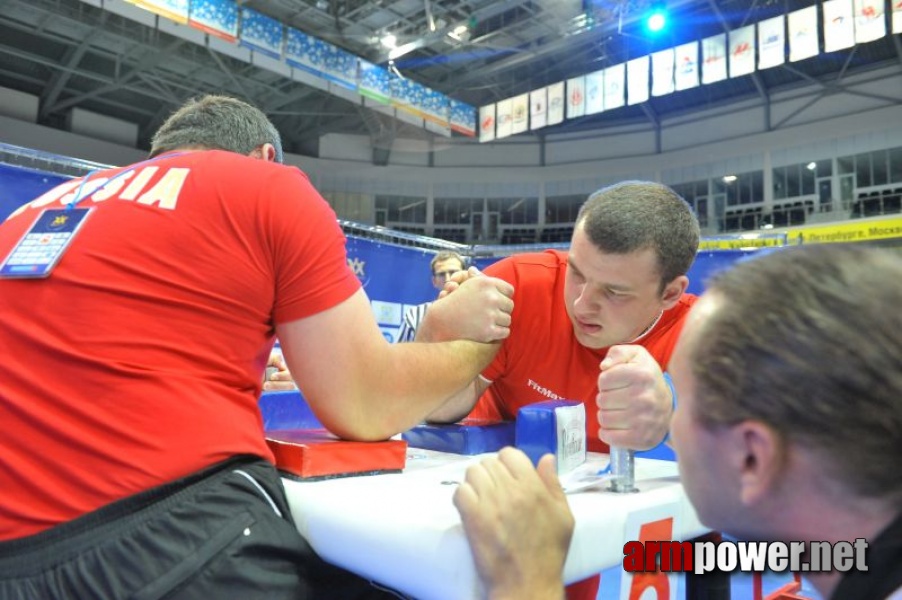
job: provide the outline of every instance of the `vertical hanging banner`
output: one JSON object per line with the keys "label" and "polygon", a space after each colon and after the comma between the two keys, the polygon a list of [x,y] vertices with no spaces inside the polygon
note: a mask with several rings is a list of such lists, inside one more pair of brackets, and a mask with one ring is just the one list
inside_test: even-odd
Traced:
{"label": "vertical hanging banner", "polygon": [[565,85],[563,81],[547,86],[548,99],[547,97],[548,106],[547,125],[553,125],[558,124],[562,122],[564,118],[565,90]]}
{"label": "vertical hanging banner", "polygon": [[606,68],[604,72],[604,81],[605,87],[604,102],[605,110],[623,107],[625,103],[625,87],[626,67],[625,62]]}
{"label": "vertical hanging banner", "polygon": [[508,137],[512,134],[512,103],[511,99],[500,100],[496,105],[496,139]]}
{"label": "vertical hanging banner", "polygon": [[830,52],[851,47],[855,44],[855,38],[852,0],[827,0],[822,4],[823,14],[824,38],[824,52]]}
{"label": "vertical hanging banner", "polygon": [[495,126],[496,104],[490,104],[479,108],[479,142],[488,142],[495,139]]}
{"label": "vertical hanging banner", "polygon": [[675,52],[673,48],[669,48],[652,54],[652,96],[661,96],[673,93],[674,89],[674,78]]}
{"label": "vertical hanging banner", "polygon": [[206,33],[232,43],[237,42],[238,28],[238,7],[234,0],[190,0],[189,25]]}
{"label": "vertical hanging banner", "polygon": [[268,16],[248,8],[241,9],[240,45],[250,48],[278,60],[282,59],[283,27],[280,22]]}
{"label": "vertical hanging banner", "polygon": [[885,20],[885,6],[883,0],[854,0],[855,28],[855,43],[862,43],[870,42],[885,37],[886,33]]}
{"label": "vertical hanging banner", "polygon": [[697,40],[675,47],[675,89],[679,91],[696,87],[699,85],[699,46]]}
{"label": "vertical hanging banner", "polygon": [[181,24],[188,24],[189,3],[188,0],[125,0],[127,2]]}
{"label": "vertical hanging banner", "polygon": [[708,84],[724,80],[727,76],[726,43],[726,34],[720,34],[702,39],[702,53],[703,57],[702,76],[702,83]]}
{"label": "vertical hanging banner", "polygon": [[529,120],[529,94],[522,94],[512,99],[512,123],[511,130],[512,134],[516,134],[524,132],[528,130]]}
{"label": "vertical hanging banner", "polygon": [[892,0],[892,27],[893,33],[902,33],[902,0]]}
{"label": "vertical hanging banner", "polygon": [[546,126],[547,122],[547,88],[544,87],[529,93],[530,111],[530,130],[536,130]]}
{"label": "vertical hanging banner", "polygon": [[566,117],[569,119],[585,116],[585,76],[581,76],[566,80],[567,105],[566,106]]}
{"label": "vertical hanging banner", "polygon": [[[391,76],[387,69],[359,58],[358,65],[358,92],[363,96],[384,104],[389,104],[391,99]],[[291,63],[290,59],[291,37],[292,31],[289,29],[289,43],[286,52],[286,60]]]}
{"label": "vertical hanging banner", "polygon": [[323,74],[325,78],[343,87],[356,90],[357,86],[357,72],[358,68],[356,56],[338,47],[331,44],[325,43],[324,65]]}
{"label": "vertical hanging banner", "polygon": [[729,32],[729,45],[730,49],[729,62],[729,76],[733,78],[753,73],[755,68],[755,25],[750,25]]}
{"label": "vertical hanging banner", "polygon": [[301,69],[322,78],[325,67],[325,53],[326,43],[293,28],[288,28],[286,38],[285,60],[290,66]]}
{"label": "vertical hanging banner", "polygon": [[599,113],[604,110],[604,71],[600,70],[589,74],[585,76],[586,102],[585,113],[588,115]]}
{"label": "vertical hanging banner", "polygon": [[449,99],[450,107],[450,125],[452,130],[463,135],[470,137],[475,137],[477,120],[475,107],[453,99]]}
{"label": "vertical hanging banner", "polygon": [[784,15],[781,15],[762,21],[758,23],[758,46],[759,52],[758,69],[761,70],[784,64],[785,60],[785,20]]}
{"label": "vertical hanging banner", "polygon": [[790,53],[789,60],[793,62],[817,56],[819,52],[817,6],[815,5],[788,13],[788,29]]}
{"label": "vertical hanging banner", "polygon": [[648,100],[649,96],[649,77],[650,61],[649,56],[645,55],[628,61],[626,64],[626,87],[627,104],[632,105],[639,104]]}

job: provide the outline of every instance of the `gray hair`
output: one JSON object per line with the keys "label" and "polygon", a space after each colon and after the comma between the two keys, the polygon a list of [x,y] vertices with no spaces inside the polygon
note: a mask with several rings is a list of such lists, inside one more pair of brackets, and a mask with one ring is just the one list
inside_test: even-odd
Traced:
{"label": "gray hair", "polygon": [[819,453],[829,474],[853,487],[860,495],[902,500],[902,480],[897,469],[902,450],[902,262],[898,253],[873,248],[829,244],[785,249],[744,262],[717,275],[710,283],[707,292],[720,298],[719,306],[699,329],[690,360],[696,380],[697,418],[709,428],[751,420],[765,422],[783,437]]}
{"label": "gray hair", "polygon": [[227,96],[208,95],[197,99],[191,99],[170,116],[152,138],[151,157],[174,150],[188,148],[219,149],[246,155],[267,142],[275,147],[277,162],[284,161],[280,135],[277,129],[260,110],[243,101]]}
{"label": "gray hair", "polygon": [[653,249],[657,257],[661,279],[661,289],[678,276],[685,275],[694,261],[699,243],[700,233],[698,221],[691,208],[674,190],[662,184],[643,181],[626,181],[597,190],[580,208],[577,218],[577,226],[583,223],[584,230],[593,244],[604,253],[625,254],[649,248]]}

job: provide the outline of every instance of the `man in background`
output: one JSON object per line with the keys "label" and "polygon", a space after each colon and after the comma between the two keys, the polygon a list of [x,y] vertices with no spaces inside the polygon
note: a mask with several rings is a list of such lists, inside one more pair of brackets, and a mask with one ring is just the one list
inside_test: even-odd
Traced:
{"label": "man in background", "polygon": [[[738,264],[715,277],[692,310],[670,364],[679,401],[671,429],[683,485],[703,524],[743,539],[805,543],[804,560],[811,564],[816,553],[825,571],[804,573],[825,600],[902,600],[902,481],[897,470],[902,444],[902,263],[897,252],[854,245],[829,244],[785,249]],[[558,590],[542,598],[562,597],[561,568],[572,528],[565,500],[552,474],[518,467],[511,456],[472,469],[455,497],[483,580],[505,586],[515,598],[537,598],[529,590]],[[831,570],[841,541],[848,549],[866,542],[864,555]],[[493,559],[500,557],[535,576],[518,579]],[[522,523],[543,523],[541,528],[523,530]],[[548,546],[547,555],[534,549]]]}
{"label": "man in background", "polygon": [[46,278],[0,277],[0,422],[5,430],[0,440],[0,598],[168,598],[173,600],[247,598],[355,598],[379,594],[370,584],[322,561],[298,533],[263,433],[258,400],[274,336],[278,335],[286,362],[317,418],[337,435],[354,440],[383,440],[420,422],[489,362],[493,342],[508,335],[511,286],[487,277],[474,278],[442,311],[456,312],[462,339],[439,344],[390,345],[379,331],[360,283],[347,264],[344,237],[332,211],[298,168],[284,166],[278,131],[258,109],[229,97],[209,96],[186,103],[154,135],[150,160],[68,181],[20,208],[0,226],[0,260],[8,261],[28,234],[41,238],[44,218],[55,226],[83,216],[83,225]]}
{"label": "man in background", "polygon": [[[442,251],[435,255],[430,263],[432,285],[440,292],[443,288],[445,283],[458,273],[466,269],[464,258],[456,252],[448,251]],[[432,303],[427,302],[408,308],[405,312],[397,341],[402,342],[413,341],[417,331],[424,318],[426,311]]]}

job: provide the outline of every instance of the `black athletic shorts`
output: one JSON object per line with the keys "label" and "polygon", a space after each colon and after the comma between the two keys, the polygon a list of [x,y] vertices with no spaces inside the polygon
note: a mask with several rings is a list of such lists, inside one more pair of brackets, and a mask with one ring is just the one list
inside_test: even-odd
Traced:
{"label": "black athletic shorts", "polygon": [[399,598],[363,579],[320,559],[297,531],[289,511],[279,474],[271,464],[256,457],[236,458],[186,478],[116,502],[88,514],[35,535],[0,543],[0,600],[105,599],[153,600],[306,599],[354,599]]}

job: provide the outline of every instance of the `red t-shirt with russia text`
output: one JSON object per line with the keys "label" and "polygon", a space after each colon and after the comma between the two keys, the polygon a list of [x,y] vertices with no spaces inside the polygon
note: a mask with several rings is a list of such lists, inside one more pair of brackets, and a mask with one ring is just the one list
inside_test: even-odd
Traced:
{"label": "red t-shirt with russia text", "polygon": [[[596,416],[597,381],[600,363],[606,355],[607,349],[591,349],[581,345],[576,338],[564,302],[564,285],[567,266],[567,252],[549,250],[541,253],[518,254],[494,263],[485,269],[486,274],[508,281],[514,288],[511,334],[503,343],[495,359],[481,374],[493,383],[471,412],[470,417],[492,419],[514,419],[522,406],[551,399],[579,400],[586,405],[587,437],[587,450],[597,452],[607,452],[609,447],[598,439],[599,425]],[[676,305],[665,312],[651,331],[635,344],[644,346],[662,367],[666,368],[687,314],[697,296],[684,294]]]}
{"label": "red t-shirt with russia text", "polygon": [[39,280],[0,279],[0,425],[0,541],[30,535],[130,495],[186,475],[241,453],[273,459],[265,443],[257,399],[276,324],[309,316],[346,301],[361,285],[346,263],[345,240],[333,212],[299,169],[222,151],[175,153],[129,168],[91,173],[83,187],[80,180],[70,180],[20,209],[0,226],[0,258],[5,257],[44,209],[64,206],[79,189],[86,198],[77,205],[94,209],[49,278]]}

